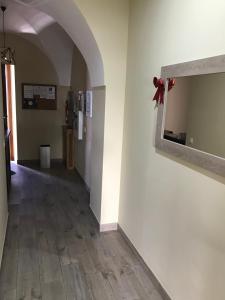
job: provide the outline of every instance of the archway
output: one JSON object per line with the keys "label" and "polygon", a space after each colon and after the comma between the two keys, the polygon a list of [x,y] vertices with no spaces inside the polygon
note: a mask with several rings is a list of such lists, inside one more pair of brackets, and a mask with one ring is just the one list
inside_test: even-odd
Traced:
{"label": "archway", "polygon": [[[34,9],[46,14],[59,23],[65,30],[76,44],[84,57],[87,64],[90,76],[90,84],[93,89],[103,87],[101,92],[104,97],[104,119],[103,130],[97,130],[96,134],[97,142],[102,143],[101,150],[97,154],[102,163],[101,172],[94,177],[101,177],[101,185],[98,189],[99,192],[95,199],[99,208],[97,217],[100,224],[112,224],[116,225],[118,221],[120,190],[121,164],[122,154],[123,129],[125,94],[126,74],[128,26],[129,14],[129,1],[96,1],[68,0],[64,2],[57,0],[7,0],[11,3],[22,3],[24,8]],[[33,25],[37,20],[32,14],[23,13],[22,17],[25,21],[29,20],[29,25]],[[41,14],[45,22],[50,21],[46,19]],[[98,113],[94,117],[98,120]],[[102,135],[99,140],[99,131]],[[96,94],[99,94],[99,89]]]}
{"label": "archway", "polygon": [[9,6],[13,6],[14,11],[7,23],[14,23],[14,28],[9,29],[25,33],[38,34],[48,26],[56,22],[64,29],[71,38],[82,54],[87,64],[90,76],[90,79],[92,87],[105,85],[103,61],[99,48],[88,24],[81,12],[73,0],[67,0],[65,5],[59,0],[50,1],[42,0],[31,1],[23,0],[9,0]]}
{"label": "archway", "polygon": [[[92,139],[94,140],[92,150],[92,164],[93,175],[91,181],[91,207],[100,223],[101,217],[102,178],[103,162],[104,134],[105,100],[105,87],[103,61],[95,39],[84,17],[73,0],[67,1],[66,9],[62,10],[62,1],[12,1],[8,2],[11,7],[7,8],[10,13],[8,19],[8,30],[19,33],[23,33],[23,37],[27,39],[43,50],[52,62],[57,72],[59,79],[60,85],[68,85],[68,81],[65,70],[68,66],[69,56],[65,58],[65,48],[72,48],[70,43],[63,33],[63,28],[81,52],[86,62],[89,74],[89,88],[94,88],[98,87],[97,91],[93,91],[94,95],[99,99],[94,107],[95,112],[92,122]],[[64,53],[64,61],[57,60],[61,52]],[[64,69],[61,63],[65,63]],[[39,38],[40,42],[36,43]],[[89,146],[89,154],[90,152],[90,144]],[[54,46],[57,50],[55,52]]]}

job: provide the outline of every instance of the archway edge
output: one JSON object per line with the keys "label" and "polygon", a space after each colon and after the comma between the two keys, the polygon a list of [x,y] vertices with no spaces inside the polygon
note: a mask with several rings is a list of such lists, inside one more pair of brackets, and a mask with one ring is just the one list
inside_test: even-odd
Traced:
{"label": "archway edge", "polygon": [[[98,151],[97,155],[99,163],[99,167],[94,176],[101,178],[101,183],[96,186],[91,177],[91,203],[95,203],[96,210],[93,211],[101,225],[117,223],[119,214],[120,186],[123,136],[123,128],[126,85],[127,63],[128,35],[129,13],[129,0],[99,0],[95,1],[87,0],[68,0],[64,1],[64,7],[61,0],[38,0],[46,2],[43,4],[43,11],[54,18],[67,32],[76,43],[88,66],[90,75],[90,83],[92,88],[97,87],[93,92],[94,105],[99,104],[100,98],[102,103],[99,111],[95,106],[92,122],[96,121],[97,136],[92,140],[94,144],[100,146],[102,151]],[[97,122],[102,118],[99,118],[100,110],[104,115],[104,122]],[[93,190],[97,190],[97,197],[93,196]],[[41,5],[37,6],[41,9]]]}
{"label": "archway edge", "polygon": [[67,0],[67,5],[62,6],[62,0],[56,0],[52,1],[48,1],[38,7],[42,10],[42,11],[53,17],[64,29],[68,34],[79,49],[83,56],[86,62],[88,69],[90,77],[90,82],[92,87],[103,86],[105,85],[104,68],[102,56],[94,36],[89,26],[82,13],[78,7],[74,0]]}

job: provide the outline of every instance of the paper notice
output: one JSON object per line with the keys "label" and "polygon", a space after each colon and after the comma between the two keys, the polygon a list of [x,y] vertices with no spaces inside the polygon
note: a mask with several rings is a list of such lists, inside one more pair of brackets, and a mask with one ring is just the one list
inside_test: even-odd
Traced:
{"label": "paper notice", "polygon": [[40,98],[43,99],[48,99],[48,88],[45,86],[40,86]]}
{"label": "paper notice", "polygon": [[49,100],[53,99],[52,100],[56,99],[55,87],[47,87],[47,95],[46,99],[51,99]]}
{"label": "paper notice", "polygon": [[33,86],[33,95],[38,96],[40,96],[40,86]]}
{"label": "paper notice", "polygon": [[24,99],[33,99],[34,94],[33,91],[33,86],[25,85],[24,86]]}

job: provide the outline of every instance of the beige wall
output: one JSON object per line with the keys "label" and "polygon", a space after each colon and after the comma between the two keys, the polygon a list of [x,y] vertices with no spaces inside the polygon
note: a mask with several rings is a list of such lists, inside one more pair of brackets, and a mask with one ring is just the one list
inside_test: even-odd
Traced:
{"label": "beige wall", "polygon": [[[65,122],[65,102],[70,86],[58,86],[58,94],[57,111],[22,110],[21,83],[35,83],[58,84],[58,78],[53,65],[46,55],[40,49],[21,37],[15,36],[9,36],[9,43],[15,48],[17,57],[16,72],[17,111],[18,127],[18,144],[19,160],[39,159],[39,144],[51,144],[51,158],[58,159],[62,158],[63,141],[62,136],[62,126]],[[74,45],[73,54],[71,58],[70,67],[67,62],[68,68],[67,73],[71,75],[70,85],[74,91],[85,90],[86,84],[86,64],[79,50]],[[76,142],[76,166],[83,178],[85,171],[85,138],[84,141]],[[65,71],[62,67],[62,73],[65,74]]]}
{"label": "beige wall", "polygon": [[[225,73],[215,74],[191,77],[191,87],[190,102],[188,110],[187,129],[187,144],[191,147],[220,156],[225,157],[225,140],[224,136],[225,120],[224,116],[225,108]],[[193,143],[191,143],[191,138],[193,139]]]}
{"label": "beige wall", "polygon": [[82,55],[76,46],[75,45],[73,49],[72,62],[71,78],[71,82],[70,84],[73,90],[77,92],[77,91],[86,89],[87,77],[87,67],[84,59]]}
{"label": "beige wall", "polygon": [[[5,159],[4,136],[3,117],[3,113],[2,108],[3,110],[2,93],[2,87],[0,84],[0,154],[1,152],[0,159],[0,267],[1,265],[2,256],[4,243],[6,228],[8,215],[7,200],[6,180]],[[0,79],[1,81],[1,77],[0,75]]]}
{"label": "beige wall", "polygon": [[18,160],[30,160],[39,158],[39,144],[51,144],[51,157],[54,159],[58,159],[62,158],[62,125],[64,122],[64,104],[69,87],[58,86],[58,95],[57,110],[53,111],[41,110],[22,110],[22,92],[21,83],[32,83],[55,84],[57,85],[58,81],[57,75],[49,59],[35,46],[26,40],[18,36],[12,35],[7,35],[7,41],[16,50],[16,65],[15,69],[16,75],[16,92],[17,114],[18,144]]}
{"label": "beige wall", "polygon": [[225,2],[220,0],[192,0],[188,1],[170,0],[131,0],[131,8],[128,52],[127,93],[125,109],[125,118],[119,223],[173,300],[224,300],[225,290],[224,280],[225,274],[225,240],[224,236],[225,228],[225,179],[157,151],[154,147],[155,126],[157,111],[152,100],[156,88],[151,84],[153,76],[160,76],[161,66],[217,55],[225,53],[225,40],[221,38],[225,35],[224,18]]}
{"label": "beige wall", "polygon": [[167,99],[166,108],[165,129],[168,130],[172,131],[177,134],[183,132],[187,132],[187,121],[188,105],[190,97],[189,98],[190,86],[190,79],[187,77],[182,77],[180,78],[176,78],[175,86],[174,86],[172,90],[169,91]]}

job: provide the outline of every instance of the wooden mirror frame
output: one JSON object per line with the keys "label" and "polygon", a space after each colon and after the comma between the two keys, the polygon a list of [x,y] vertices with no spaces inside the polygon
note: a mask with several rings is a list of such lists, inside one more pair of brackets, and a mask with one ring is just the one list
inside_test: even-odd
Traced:
{"label": "wooden mirror frame", "polygon": [[166,112],[168,88],[168,78],[172,78],[189,76],[210,74],[219,73],[225,72],[225,55],[219,56],[182,63],[162,67],[161,72],[161,78],[164,80],[166,88],[165,87],[164,103],[163,105],[159,105],[158,109],[156,131],[155,144],[156,148],[162,151],[184,160],[208,170],[222,176],[225,176],[225,158],[220,157],[209,153],[170,141],[163,138]]}

